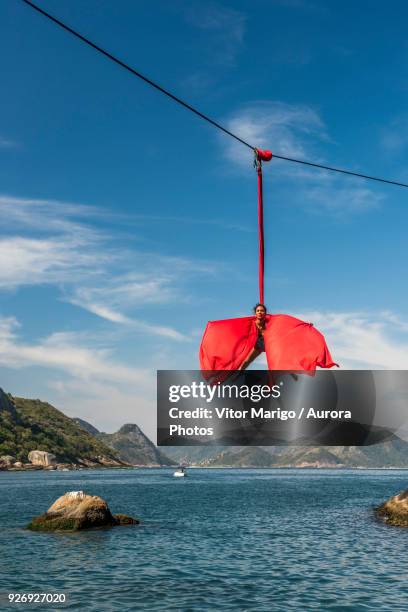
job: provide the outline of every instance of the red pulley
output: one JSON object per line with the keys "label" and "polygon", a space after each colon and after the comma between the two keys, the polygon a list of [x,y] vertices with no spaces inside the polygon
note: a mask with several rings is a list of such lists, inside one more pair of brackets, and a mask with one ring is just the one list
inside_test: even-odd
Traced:
{"label": "red pulley", "polygon": [[271,151],[269,150],[263,150],[256,148],[255,151],[258,158],[259,159],[262,161],[269,161],[271,160],[273,156]]}

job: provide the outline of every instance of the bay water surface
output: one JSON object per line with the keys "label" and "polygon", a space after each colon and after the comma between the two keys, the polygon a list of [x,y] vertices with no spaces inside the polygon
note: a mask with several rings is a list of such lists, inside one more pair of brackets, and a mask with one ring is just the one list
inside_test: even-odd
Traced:
{"label": "bay water surface", "polygon": [[[173,478],[173,469],[133,469],[129,470],[88,470],[68,472],[0,472],[0,609],[122,611],[131,610],[230,611],[281,610],[408,610],[408,529],[387,526],[374,518],[373,508],[391,495],[408,488],[408,470],[189,469],[187,478]],[[141,518],[142,525],[64,534],[31,533],[24,528],[31,518],[45,511],[57,497],[71,490],[82,490],[105,498],[113,513],[121,512]],[[5,593],[51,592],[67,594],[67,604],[7,604]]]}

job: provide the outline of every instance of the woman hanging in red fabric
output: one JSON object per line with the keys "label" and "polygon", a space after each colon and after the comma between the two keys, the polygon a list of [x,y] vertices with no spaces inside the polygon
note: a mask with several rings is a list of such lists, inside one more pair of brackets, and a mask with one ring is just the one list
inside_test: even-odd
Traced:
{"label": "woman hanging in red fabric", "polygon": [[224,381],[229,376],[229,372],[245,369],[265,349],[268,370],[315,371],[316,367],[330,368],[337,364],[332,360],[323,335],[310,323],[285,314],[267,314],[263,304],[257,304],[255,316],[221,320],[208,322],[200,346],[200,366],[206,378],[210,378],[214,372],[223,371],[223,375],[217,378]]}
{"label": "woman hanging in red fabric", "polygon": [[265,305],[258,302],[253,309],[255,316],[255,323],[257,330],[257,340],[255,345],[252,351],[240,366],[239,370],[244,370],[263,352],[265,352],[265,344],[263,335],[265,328],[267,309]]}

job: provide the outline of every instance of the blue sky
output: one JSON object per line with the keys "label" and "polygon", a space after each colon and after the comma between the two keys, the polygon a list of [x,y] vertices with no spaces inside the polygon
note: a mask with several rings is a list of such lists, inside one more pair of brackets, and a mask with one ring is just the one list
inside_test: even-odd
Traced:
{"label": "blue sky", "polygon": [[[111,432],[125,422],[137,422],[153,438],[155,425],[155,371],[160,368],[196,369],[198,345],[207,320],[246,315],[257,299],[256,178],[250,152],[118,68],[17,1],[0,4],[2,94],[0,98],[0,346],[1,386],[16,395],[44,398],[73,416],[80,416]],[[40,5],[256,145],[280,153],[408,182],[408,40],[406,34],[407,6],[402,2],[326,2],[294,0],[237,2],[155,2],[92,0],[42,0]],[[266,302],[271,311],[298,315],[313,321],[325,335],[336,361],[349,368],[408,368],[408,319],[406,269],[408,191],[316,171],[274,160],[265,167]]]}

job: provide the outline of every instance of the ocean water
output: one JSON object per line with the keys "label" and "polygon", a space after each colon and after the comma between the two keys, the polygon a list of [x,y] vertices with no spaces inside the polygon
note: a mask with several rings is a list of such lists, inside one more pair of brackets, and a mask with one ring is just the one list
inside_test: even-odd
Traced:
{"label": "ocean water", "polygon": [[[281,610],[408,610],[408,529],[389,527],[374,518],[372,509],[391,495],[408,487],[408,471],[273,470],[191,469],[186,479],[175,479],[170,469],[137,469],[69,472],[0,473],[0,609],[125,611],[130,610],[230,611]],[[143,525],[67,534],[31,533],[23,528],[32,517],[41,513],[59,496],[67,491],[81,489],[107,499],[113,512],[123,512],[139,517]],[[4,594],[10,592],[66,592],[67,604],[6,604]]]}

